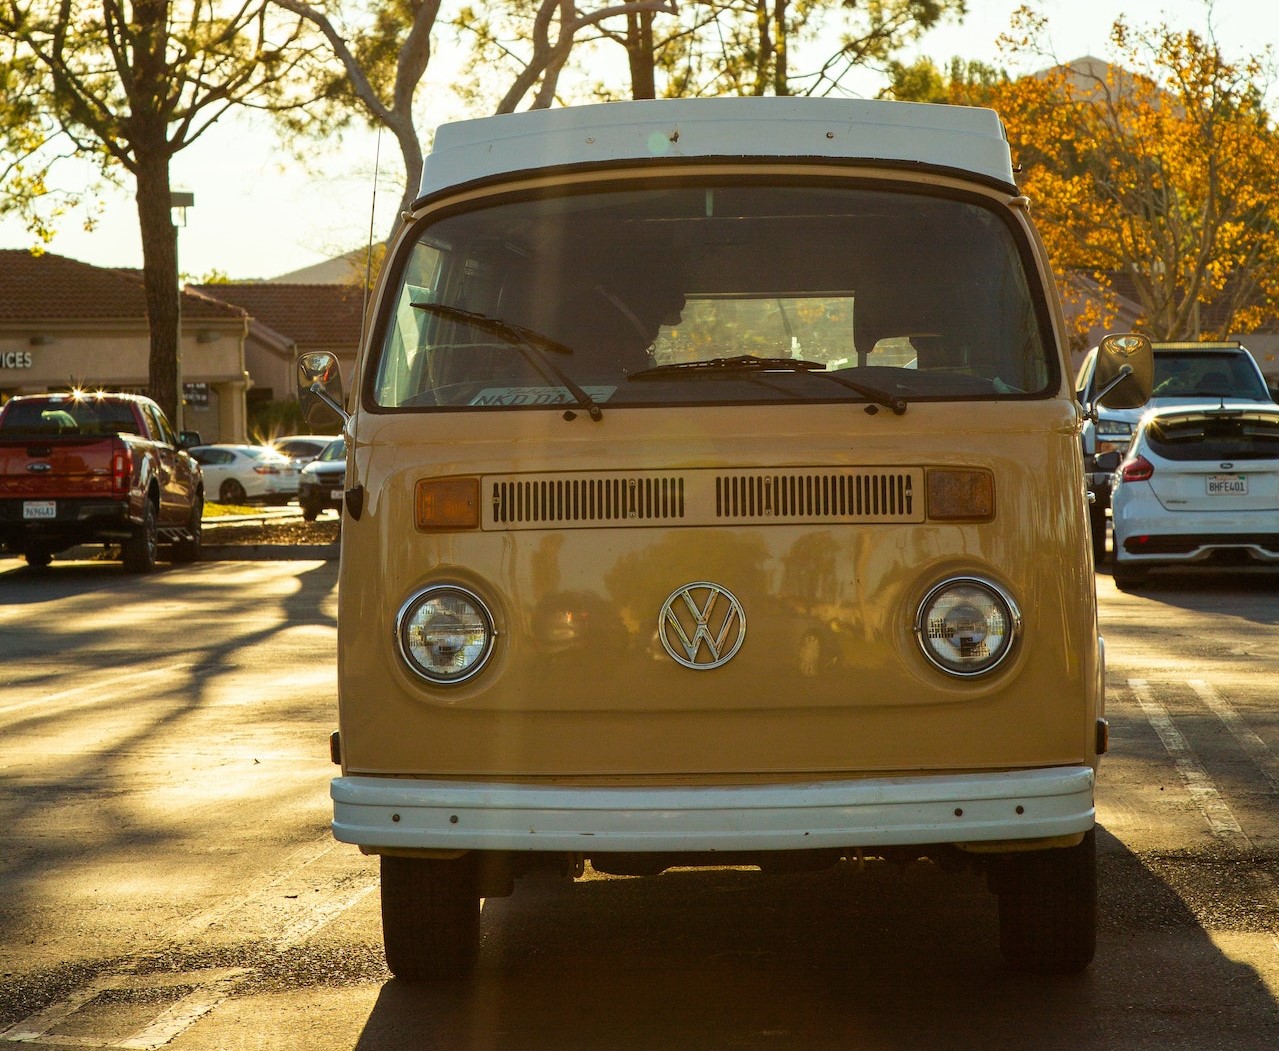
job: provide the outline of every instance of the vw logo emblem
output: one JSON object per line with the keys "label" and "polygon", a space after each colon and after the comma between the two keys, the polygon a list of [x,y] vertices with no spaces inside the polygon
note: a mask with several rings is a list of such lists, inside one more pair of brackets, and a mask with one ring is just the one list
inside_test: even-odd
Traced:
{"label": "vw logo emblem", "polygon": [[680,587],[665,600],[659,616],[658,635],[668,654],[680,665],[695,670],[708,670],[719,667],[731,659],[741,647],[746,633],[746,620],[743,607],[733,594],[720,585],[708,582],[693,582]]}

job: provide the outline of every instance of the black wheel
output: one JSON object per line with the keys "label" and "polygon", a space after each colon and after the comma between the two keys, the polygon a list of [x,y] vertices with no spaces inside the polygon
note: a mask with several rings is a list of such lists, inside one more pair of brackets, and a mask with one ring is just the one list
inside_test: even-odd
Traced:
{"label": "black wheel", "polygon": [[46,568],[51,564],[52,558],[52,553],[45,549],[41,548],[36,548],[25,551],[24,556],[28,566],[34,569],[42,569]]}
{"label": "black wheel", "polygon": [[197,561],[201,556],[202,540],[203,496],[196,494],[191,513],[187,525],[188,538],[176,541],[172,548],[172,557],[174,561],[187,563]]}
{"label": "black wheel", "polygon": [[1070,974],[1080,972],[1092,961],[1095,951],[1097,894],[1095,832],[1091,829],[1077,847],[1015,853],[998,860],[991,877],[999,902],[1000,948],[1008,964],[1018,970],[1043,974]]}
{"label": "black wheel", "polygon": [[220,487],[219,495],[220,503],[240,505],[244,504],[247,498],[246,490],[239,482],[233,479],[226,479]]}
{"label": "black wheel", "polygon": [[1135,568],[1125,564],[1116,559],[1112,569],[1112,579],[1117,589],[1126,592],[1131,592],[1137,590],[1147,581],[1147,571],[1143,568]]}
{"label": "black wheel", "polygon": [[318,505],[306,503],[301,505],[302,515],[305,521],[315,521],[321,509]]}
{"label": "black wheel", "polygon": [[465,976],[474,968],[479,948],[480,899],[473,854],[454,860],[441,860],[382,856],[381,861],[381,900],[385,955],[389,969],[398,978],[411,981]]}
{"label": "black wheel", "polygon": [[1089,518],[1091,541],[1095,563],[1099,564],[1104,561],[1107,553],[1107,517],[1105,507],[1095,503],[1089,505]]}
{"label": "black wheel", "polygon": [[132,573],[144,573],[152,571],[156,567],[158,556],[158,539],[157,510],[154,502],[149,499],[145,503],[142,523],[136,527],[133,533],[121,546],[123,564],[126,571]]}

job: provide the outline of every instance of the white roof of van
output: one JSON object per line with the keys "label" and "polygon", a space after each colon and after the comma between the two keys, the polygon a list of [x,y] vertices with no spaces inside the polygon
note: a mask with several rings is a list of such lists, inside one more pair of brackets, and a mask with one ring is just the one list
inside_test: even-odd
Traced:
{"label": "white roof of van", "polygon": [[1010,185],[1014,182],[1007,139],[997,114],[989,109],[889,101],[794,97],[728,97],[619,102],[506,114],[441,125],[424,167],[421,188],[423,197],[454,186],[501,175],[559,166],[674,158],[766,157],[889,161],[956,169]]}

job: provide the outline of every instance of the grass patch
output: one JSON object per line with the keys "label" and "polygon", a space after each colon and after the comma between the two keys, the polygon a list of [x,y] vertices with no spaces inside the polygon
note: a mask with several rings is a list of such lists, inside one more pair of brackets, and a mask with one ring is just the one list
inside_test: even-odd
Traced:
{"label": "grass patch", "polygon": [[259,514],[261,509],[243,505],[233,505],[214,502],[206,502],[203,509],[203,517],[207,519],[228,516]]}

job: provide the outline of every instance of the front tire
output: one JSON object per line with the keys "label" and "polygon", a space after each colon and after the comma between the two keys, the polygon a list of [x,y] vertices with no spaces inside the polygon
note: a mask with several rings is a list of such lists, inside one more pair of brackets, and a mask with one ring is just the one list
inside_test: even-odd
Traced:
{"label": "front tire", "polygon": [[1124,592],[1132,592],[1138,590],[1147,580],[1147,570],[1143,568],[1135,568],[1125,564],[1116,559],[1112,569],[1112,579],[1117,589]]}
{"label": "front tire", "polygon": [[381,857],[381,902],[385,954],[389,969],[399,980],[414,981],[465,976],[472,971],[478,958],[480,906],[475,855],[467,855],[457,859],[444,860],[385,856]]}
{"label": "front tire", "polygon": [[122,545],[122,558],[125,571],[132,573],[148,573],[155,569],[158,559],[158,529],[156,504],[148,498],[144,504],[143,522],[135,528],[133,533]]}
{"label": "front tire", "polygon": [[991,876],[999,901],[1000,948],[1007,963],[1016,970],[1042,974],[1073,974],[1084,970],[1095,955],[1097,896],[1095,830],[1090,830],[1078,846],[1013,854],[1000,859]]}

